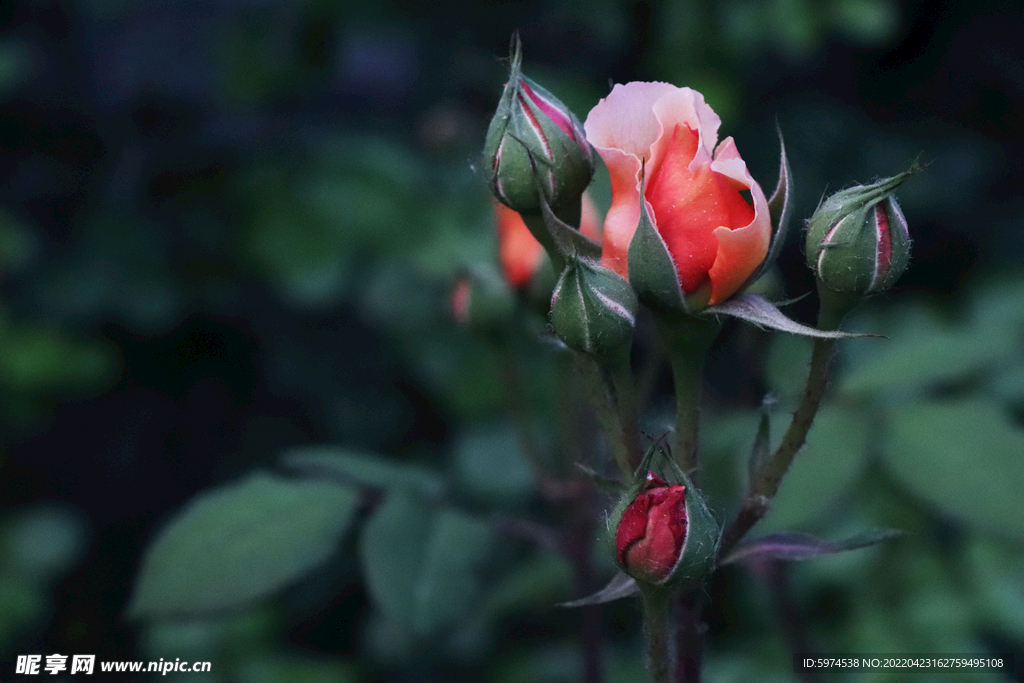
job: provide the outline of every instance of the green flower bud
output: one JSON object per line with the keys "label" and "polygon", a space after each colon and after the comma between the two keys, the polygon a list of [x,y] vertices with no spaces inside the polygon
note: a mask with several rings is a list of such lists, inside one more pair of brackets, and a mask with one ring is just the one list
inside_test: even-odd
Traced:
{"label": "green flower bud", "polygon": [[856,186],[836,193],[823,202],[809,220],[806,238],[806,253],[808,265],[827,288],[840,293],[862,296],[882,291],[892,286],[905,270],[909,261],[910,238],[907,223],[893,194],[896,188],[918,169],[912,170],[867,186]]}
{"label": "green flower bud", "polygon": [[635,294],[627,281],[607,268],[579,259],[573,259],[562,273],[552,294],[550,319],[555,332],[570,348],[593,354],[602,359],[621,361],[628,356],[638,303]]}
{"label": "green flower bud", "polygon": [[581,124],[568,108],[544,88],[521,74],[521,52],[518,41],[514,38],[511,71],[496,112],[489,125],[483,153],[483,168],[493,194],[500,202],[519,212],[541,212],[541,193],[554,210],[577,202],[590,181],[594,171],[594,155]]}

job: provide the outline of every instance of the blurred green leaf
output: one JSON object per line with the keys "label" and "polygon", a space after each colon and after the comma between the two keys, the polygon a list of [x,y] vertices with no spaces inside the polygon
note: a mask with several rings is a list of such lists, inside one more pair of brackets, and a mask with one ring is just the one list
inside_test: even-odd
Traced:
{"label": "blurred green leaf", "polygon": [[1003,366],[998,367],[989,380],[987,387],[997,399],[1013,404],[1024,405],[1024,359],[1020,359]]}
{"label": "blurred green leaf", "polygon": [[50,599],[45,590],[40,589],[34,581],[29,581],[22,577],[13,577],[0,573],[0,651],[9,652],[12,644],[18,640],[31,625],[42,621],[49,605]]}
{"label": "blurred green leaf", "polygon": [[1024,331],[1024,279],[1019,272],[1014,272],[1007,276],[1002,276],[985,283],[971,291],[971,323],[972,327],[994,331],[1003,336],[1015,337]]}
{"label": "blurred green leaf", "polygon": [[[807,438],[807,445],[798,453],[784,479],[763,525],[771,529],[821,527],[821,517],[847,493],[863,471],[867,456],[871,425],[862,414],[827,405],[821,409]],[[788,425],[788,414],[774,417],[771,432],[779,437]]]}
{"label": "blurred green leaf", "polygon": [[474,605],[479,591],[478,567],[486,558],[493,539],[490,531],[483,523],[457,511],[432,508],[421,499],[401,490],[390,493],[365,526],[362,533],[361,555],[364,572],[372,596],[386,614],[420,634],[432,633],[465,617]]}
{"label": "blurred green leaf", "polygon": [[881,44],[891,40],[899,29],[900,21],[900,9],[893,0],[834,0],[830,3],[829,12],[832,25],[839,31],[867,45]]}
{"label": "blurred green leaf", "polygon": [[866,394],[884,394],[894,400],[907,397],[938,384],[968,378],[986,370],[1014,351],[1014,340],[1008,335],[991,334],[986,330],[965,327],[947,328],[922,322],[915,325],[908,325],[894,332],[890,340],[880,340],[878,349],[840,379],[839,388],[843,393]]}
{"label": "blurred green leaf", "polygon": [[25,80],[31,70],[32,62],[31,56],[32,52],[27,44],[6,37],[0,44],[0,95],[5,97]]}
{"label": "blurred green leaf", "polygon": [[73,567],[80,559],[88,543],[87,521],[82,515],[71,510],[49,503],[39,503],[28,509],[21,511],[11,518],[2,534],[3,541],[1,558],[6,570],[15,572],[29,581],[42,584],[54,580]]}
{"label": "blurred green leaf", "polygon": [[241,683],[346,683],[359,680],[352,666],[336,660],[321,658],[312,658],[281,654],[269,654],[264,656],[246,659],[238,663],[235,680]]}
{"label": "blurred green leaf", "polygon": [[241,12],[217,34],[220,62],[220,91],[241,102],[252,103],[296,89],[302,75],[298,42],[295,38],[294,20],[289,16],[266,9],[253,8]]}
{"label": "blurred green leaf", "polygon": [[[806,382],[813,341],[805,337],[789,334],[772,334],[769,339],[768,353],[765,363],[765,371],[766,379],[773,392],[782,400],[797,400],[801,393]],[[862,343],[871,343],[869,340]]]}
{"label": "blurred green leaf", "polygon": [[460,436],[454,450],[455,470],[461,484],[475,496],[483,500],[498,503],[512,501],[530,496],[534,490],[532,473],[524,460],[515,430],[509,425],[487,427],[483,426],[468,430]]}
{"label": "blurred green leaf", "polygon": [[[21,269],[29,263],[35,255],[38,249],[38,245],[34,236],[26,226],[4,211],[0,211],[0,277]],[[0,92],[3,92],[4,66],[3,46],[0,46]]]}
{"label": "blurred green leaf", "polygon": [[145,334],[165,333],[185,317],[186,289],[181,281],[176,279],[162,238],[165,234],[160,225],[133,212],[102,206],[85,224],[83,232],[74,238],[73,247],[56,260],[48,261],[39,286],[39,297],[44,309],[64,318],[106,321],[113,320]]}
{"label": "blurred green leaf", "polygon": [[240,481],[196,496],[161,532],[146,552],[127,611],[130,618],[177,615],[198,615],[249,604],[295,580],[329,558],[352,519],[359,499],[354,490],[321,481],[290,480],[257,472]]}
{"label": "blurred green leaf", "polygon": [[571,569],[564,558],[551,552],[537,551],[534,555],[524,561],[516,563],[488,592],[485,611],[495,617],[517,610],[547,609],[570,594],[572,579]]}
{"label": "blurred green leaf", "polygon": [[1018,640],[1024,640],[1024,570],[1020,563],[1019,548],[1004,548],[992,541],[974,538],[964,555],[972,581],[973,595],[981,627],[999,630]]}
{"label": "blurred green leaf", "polygon": [[435,471],[418,465],[390,461],[374,454],[354,451],[334,446],[311,446],[291,449],[283,455],[281,461],[284,466],[306,474],[339,480],[354,486],[386,489],[397,488],[407,488],[415,490],[423,495],[436,498],[442,494],[445,484],[443,477]]}
{"label": "blurred green leaf", "polygon": [[883,450],[885,464],[904,486],[952,518],[972,526],[998,533],[1024,536],[1024,516],[1020,512],[1021,493],[1024,485],[1024,431],[1012,423],[1000,405],[984,398],[894,406],[889,416],[889,436]]}
{"label": "blurred green leaf", "polygon": [[18,325],[0,331],[0,383],[16,390],[30,392],[43,392],[66,389],[96,388],[114,380],[120,363],[112,348],[100,342],[74,338],[53,329],[24,325]]}

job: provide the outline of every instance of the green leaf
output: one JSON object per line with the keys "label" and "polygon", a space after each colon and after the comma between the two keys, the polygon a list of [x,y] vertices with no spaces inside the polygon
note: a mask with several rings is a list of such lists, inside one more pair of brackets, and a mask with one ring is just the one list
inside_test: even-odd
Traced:
{"label": "green leaf", "polygon": [[354,486],[386,489],[398,487],[414,489],[429,497],[438,497],[444,490],[444,479],[435,471],[417,465],[393,462],[371,453],[359,452],[333,446],[312,446],[292,449],[282,456],[281,461],[284,466],[310,476],[340,481]]}
{"label": "green leaf", "polygon": [[564,557],[555,553],[541,550],[525,560],[515,562],[487,593],[484,612],[492,618],[497,618],[519,610],[532,610],[548,608],[571,593],[573,582],[573,572]]}
{"label": "green leaf", "polygon": [[[21,270],[30,263],[39,250],[37,241],[32,233],[26,226],[4,211],[0,211],[0,275],[4,275]],[[4,72],[4,45],[0,42],[0,93],[3,89]]]}
{"label": "green leaf", "polygon": [[810,534],[799,532],[782,532],[765,536],[740,544],[724,559],[718,564],[723,565],[751,559],[760,560],[768,559],[788,561],[807,560],[878,544],[901,536],[904,532],[891,529],[875,529],[838,541],[824,540]]}
{"label": "green leaf", "polygon": [[130,618],[178,615],[198,615],[242,606],[267,596],[327,560],[352,519],[359,499],[356,491],[323,481],[290,480],[257,472],[238,482],[198,495],[178,514],[147,549],[127,612]]}
{"label": "green leaf", "polygon": [[726,315],[738,318],[751,323],[760,328],[770,328],[776,330],[809,337],[835,339],[855,337],[874,337],[879,335],[860,333],[854,333],[831,330],[821,330],[801,324],[788,318],[777,306],[760,295],[751,293],[741,293],[723,302],[706,308],[701,315]]}
{"label": "green leaf", "polygon": [[841,378],[839,388],[843,393],[866,394],[884,391],[891,399],[902,399],[940,384],[961,380],[986,371],[1014,351],[1016,342],[1012,335],[997,333],[993,327],[962,326],[958,327],[943,326],[911,307],[906,307],[899,326],[892,331],[890,339],[881,344]]}
{"label": "green leaf", "polygon": [[42,392],[93,388],[105,385],[116,377],[119,363],[115,351],[104,343],[70,337],[54,329],[18,324],[0,333],[0,383],[14,390],[29,392]]}
{"label": "green leaf", "polygon": [[620,571],[613,577],[605,587],[592,594],[576,600],[560,603],[559,606],[569,608],[608,603],[620,599],[640,595],[639,587],[633,578]]}
{"label": "green leaf", "polygon": [[509,425],[508,426],[478,427],[461,434],[454,451],[456,473],[461,484],[478,499],[485,501],[507,503],[528,498],[534,491],[533,476],[523,457],[516,433]]}
{"label": "green leaf", "polygon": [[290,654],[275,654],[247,657],[238,663],[237,680],[247,683],[345,683],[359,680],[352,666],[333,658],[301,656]]}
{"label": "green leaf", "polygon": [[998,403],[982,399],[962,400],[903,405],[892,409],[889,427],[891,434],[883,451],[884,460],[889,469],[908,489],[951,517],[968,525],[999,533],[1024,537],[1024,516],[1020,512],[1021,493],[1024,489],[1024,431],[1014,425]]}
{"label": "green leaf", "polygon": [[431,633],[460,619],[474,606],[479,589],[477,567],[487,556],[492,537],[488,528],[481,522],[459,512],[431,508],[421,498],[396,490],[391,493],[364,527],[362,535],[361,556],[364,572],[371,594],[385,614],[421,634]]}

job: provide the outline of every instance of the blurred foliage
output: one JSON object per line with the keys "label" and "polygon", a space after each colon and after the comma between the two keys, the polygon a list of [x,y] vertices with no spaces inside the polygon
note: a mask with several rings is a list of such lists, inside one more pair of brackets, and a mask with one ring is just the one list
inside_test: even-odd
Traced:
{"label": "blurred foliage", "polygon": [[[613,572],[602,540],[559,505],[576,460],[593,467],[601,447],[572,373],[545,331],[544,293],[522,299],[502,334],[481,337],[452,323],[448,297],[456,277],[496,256],[491,207],[475,168],[489,112],[499,95],[509,33],[522,31],[528,72],[584,117],[612,80],[666,80],[703,91],[763,185],[775,182],[778,123],[794,167],[797,217],[808,216],[824,191],[900,170],[918,153],[931,167],[899,194],[916,242],[911,267],[898,289],[851,315],[848,327],[889,337],[844,341],[830,398],[759,533],[794,528],[835,540],[878,525],[913,532],[895,542],[780,569],[788,588],[763,567],[729,567],[711,584],[708,681],[793,681],[781,615],[796,609],[810,649],[821,652],[1015,652],[1024,661],[1024,590],[1019,503],[1024,474],[1024,289],[1019,121],[1024,103],[1019,75],[1021,16],[996,1],[940,10],[932,3],[881,0],[691,0],[443,4],[430,9],[399,3],[128,3],[115,0],[9,3],[0,12],[0,425],[0,654],[92,652],[99,658],[212,660],[214,681],[579,681],[581,612],[552,606],[600,586]],[[710,360],[703,428],[705,479],[721,517],[736,507],[764,392],[775,394],[771,434],[778,440],[802,386],[808,348],[798,339],[732,326]],[[622,600],[603,608],[604,670],[608,682],[643,680],[638,608]],[[783,299],[813,289],[794,237],[773,274]],[[665,367],[652,374],[649,431],[656,438],[671,407]],[[594,549],[588,579],[561,552],[579,538]],[[809,322],[814,298],[792,305],[791,314]],[[597,178],[599,205],[609,203],[607,177]],[[857,674],[857,681],[903,681],[887,674]]]}

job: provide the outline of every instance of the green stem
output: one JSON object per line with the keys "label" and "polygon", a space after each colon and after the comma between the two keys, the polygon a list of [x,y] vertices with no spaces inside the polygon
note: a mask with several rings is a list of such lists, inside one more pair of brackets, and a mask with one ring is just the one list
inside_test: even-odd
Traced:
{"label": "green stem", "polygon": [[672,595],[666,589],[652,588],[642,588],[641,593],[644,618],[644,631],[647,644],[647,663],[653,683],[671,683],[675,680],[676,658],[676,641],[670,607]]}
{"label": "green stem", "polygon": [[556,276],[561,274],[566,265],[565,259],[559,252],[545,223],[543,215],[538,210],[536,213],[526,212],[521,212],[520,215],[533,236],[539,241],[549,256]]}
{"label": "green stem", "polygon": [[579,351],[572,351],[576,367],[583,380],[593,408],[606,438],[613,458],[626,480],[631,480],[634,466],[630,464],[633,450],[639,451],[639,439],[632,438],[629,429],[624,426],[615,398],[609,390],[609,385],[599,364],[593,356]]}
{"label": "green stem", "polygon": [[643,457],[641,450],[638,410],[635,384],[628,358],[609,370],[608,374],[614,393],[618,419],[618,427],[626,454],[626,459],[630,467],[631,473],[639,465]]}
{"label": "green stem", "polygon": [[675,596],[675,613],[677,653],[676,678],[677,683],[699,683],[702,671],[703,645],[703,636],[707,629],[703,619],[704,599],[707,588],[703,583],[695,587],[680,591]]}
{"label": "green stem", "polygon": [[[556,275],[560,274],[565,269],[566,261],[545,221],[543,213],[539,209],[535,212],[521,212],[520,215],[530,231],[544,248],[551,260]],[[572,227],[578,229],[581,223],[582,203],[582,195],[564,204],[552,208],[553,213],[563,222]]]}
{"label": "green stem", "polygon": [[[752,481],[744,502],[736,518],[724,534],[718,556],[723,558],[735,545],[765,514],[794,458],[805,442],[826,391],[829,378],[829,365],[834,355],[837,339],[815,338],[807,381],[798,407],[778,448],[766,461]],[[836,330],[845,316],[859,300],[834,293],[819,284],[820,304],[819,308],[818,327],[823,330]]]}
{"label": "green stem", "polygon": [[698,469],[698,457],[699,403],[704,363],[707,351],[722,327],[716,319],[692,316],[660,315],[656,317],[656,326],[666,346],[673,377],[676,405],[675,441],[672,454],[680,468],[692,478]]}

